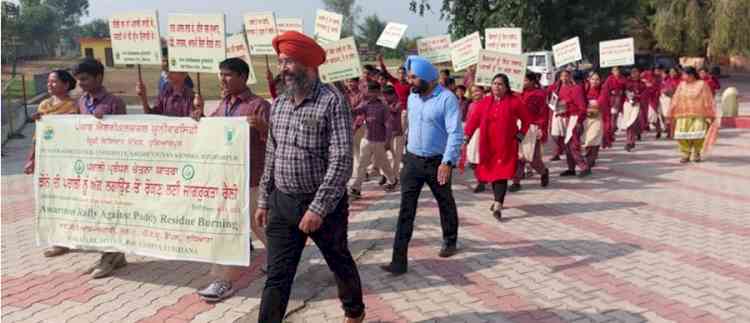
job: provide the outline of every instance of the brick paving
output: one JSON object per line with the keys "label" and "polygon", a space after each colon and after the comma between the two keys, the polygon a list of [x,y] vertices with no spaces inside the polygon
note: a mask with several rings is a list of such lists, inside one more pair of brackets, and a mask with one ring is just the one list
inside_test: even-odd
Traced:
{"label": "brick paving", "polygon": [[[474,184],[471,172],[455,176],[454,189],[460,213],[460,253],[451,258],[437,258],[441,236],[437,207],[428,190],[423,193],[410,252],[409,273],[399,277],[391,277],[377,267],[389,261],[399,201],[399,193],[382,194],[373,182],[365,184],[364,198],[351,206],[350,245],[358,263],[365,290],[367,322],[750,322],[750,201],[750,129],[726,129],[714,151],[702,164],[679,165],[675,142],[654,139],[649,134],[631,155],[623,151],[621,140],[613,150],[603,152],[592,177],[583,180],[553,177],[551,187],[542,190],[537,177],[524,181],[524,190],[506,196],[505,222],[499,223],[490,216],[491,193],[472,194],[469,187]],[[2,322],[255,322],[264,278],[259,269],[266,256],[262,248],[253,255],[253,264],[242,274],[236,295],[220,304],[205,304],[194,293],[210,281],[208,264],[161,260],[130,255],[128,266],[109,279],[95,280],[79,274],[99,257],[95,252],[76,252],[48,260],[35,243],[31,178],[20,174],[29,140],[12,140],[3,147],[2,184]],[[333,278],[314,245],[305,250],[293,291],[287,322],[336,322],[343,319]],[[553,174],[562,170],[563,162],[551,163]]]}

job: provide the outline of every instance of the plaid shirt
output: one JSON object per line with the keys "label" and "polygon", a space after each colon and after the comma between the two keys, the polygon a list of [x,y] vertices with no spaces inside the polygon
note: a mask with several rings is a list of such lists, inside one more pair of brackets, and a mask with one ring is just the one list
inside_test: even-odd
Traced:
{"label": "plaid shirt", "polygon": [[300,104],[295,104],[293,98],[285,94],[280,95],[274,102],[271,109],[269,137],[266,147],[266,156],[265,167],[260,184],[258,207],[268,209],[270,192],[276,189],[288,194],[316,194],[308,209],[324,217],[332,211],[346,192],[346,185],[352,174],[353,157],[352,152],[353,135],[351,109],[347,100],[335,87],[316,81],[312,90]]}

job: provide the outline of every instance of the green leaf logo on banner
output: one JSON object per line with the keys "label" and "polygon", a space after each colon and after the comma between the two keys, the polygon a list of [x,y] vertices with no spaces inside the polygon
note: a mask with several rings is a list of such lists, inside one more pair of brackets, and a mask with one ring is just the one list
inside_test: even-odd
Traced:
{"label": "green leaf logo on banner", "polygon": [[231,127],[225,127],[225,135],[226,143],[227,145],[231,145],[236,137],[236,132],[235,128]]}
{"label": "green leaf logo on banner", "polygon": [[186,164],[182,169],[182,177],[187,181],[191,180],[195,175],[195,170],[193,166],[189,164]]}
{"label": "green leaf logo on banner", "polygon": [[43,137],[45,140],[49,140],[53,139],[54,135],[54,130],[52,127],[48,126],[44,129],[43,133]]}
{"label": "green leaf logo on banner", "polygon": [[85,169],[85,165],[83,161],[79,160],[77,160],[74,164],[74,170],[76,174],[80,176],[81,175],[84,173]]}

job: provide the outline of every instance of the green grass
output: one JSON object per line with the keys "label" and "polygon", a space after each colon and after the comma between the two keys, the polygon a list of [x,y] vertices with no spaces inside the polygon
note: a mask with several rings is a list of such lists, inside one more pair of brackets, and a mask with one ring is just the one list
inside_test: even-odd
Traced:
{"label": "green grass", "polygon": [[[3,81],[3,88],[5,91],[1,94],[4,100],[23,99],[22,84],[20,76],[12,79]],[[26,78],[26,86],[27,100],[31,99],[33,94],[35,91],[35,86],[33,78]],[[10,82],[10,84],[6,87],[6,82]]]}

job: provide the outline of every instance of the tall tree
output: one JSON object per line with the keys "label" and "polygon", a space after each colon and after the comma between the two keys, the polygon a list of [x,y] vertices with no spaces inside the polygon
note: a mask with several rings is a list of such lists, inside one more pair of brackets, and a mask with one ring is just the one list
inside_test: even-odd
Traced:
{"label": "tall tree", "polygon": [[726,54],[739,54],[750,55],[750,0],[716,0],[714,4],[713,17],[713,25],[709,35],[709,53],[712,56]]}
{"label": "tall tree", "polygon": [[[613,0],[577,0],[561,1],[539,0],[443,0],[440,10],[441,18],[449,21],[449,31],[455,39],[476,31],[483,35],[486,28],[499,27],[519,27],[523,28],[524,50],[550,49],[553,44],[575,36],[580,36],[583,54],[592,59],[596,58],[595,54],[599,41],[625,36],[625,20],[633,16],[638,8],[638,2]],[[412,11],[421,15],[433,9],[430,0],[411,0],[410,7]]]}
{"label": "tall tree", "polygon": [[357,27],[357,39],[359,44],[366,44],[368,48],[372,50],[376,49],[376,44],[377,40],[384,29],[385,29],[386,23],[379,18],[377,14],[372,14],[372,15],[365,17],[363,21]]}
{"label": "tall tree", "polygon": [[654,35],[660,49],[673,53],[687,55],[706,56],[707,40],[708,34],[710,30],[710,12],[712,8],[711,1],[693,0],[667,0],[658,2],[653,28]]}
{"label": "tall tree", "polygon": [[354,34],[354,28],[356,24],[356,20],[358,15],[360,14],[362,10],[360,6],[355,6],[355,0],[322,0],[327,10],[341,14],[343,16],[342,37],[343,38],[355,35]]}
{"label": "tall tree", "polygon": [[48,55],[53,56],[56,45],[59,39],[59,35],[60,16],[56,10],[39,0],[20,0],[20,9],[21,35],[28,41],[38,46]]}
{"label": "tall tree", "polygon": [[109,28],[108,22],[103,19],[95,19],[88,23],[84,24],[80,26],[80,36],[85,37],[93,37],[97,38],[110,37]]}
{"label": "tall tree", "polygon": [[77,37],[79,30],[80,21],[82,17],[88,15],[89,4],[89,0],[45,0],[45,4],[53,8],[58,14],[60,25],[59,23],[60,44],[57,45],[67,49],[73,49],[77,48]]}

